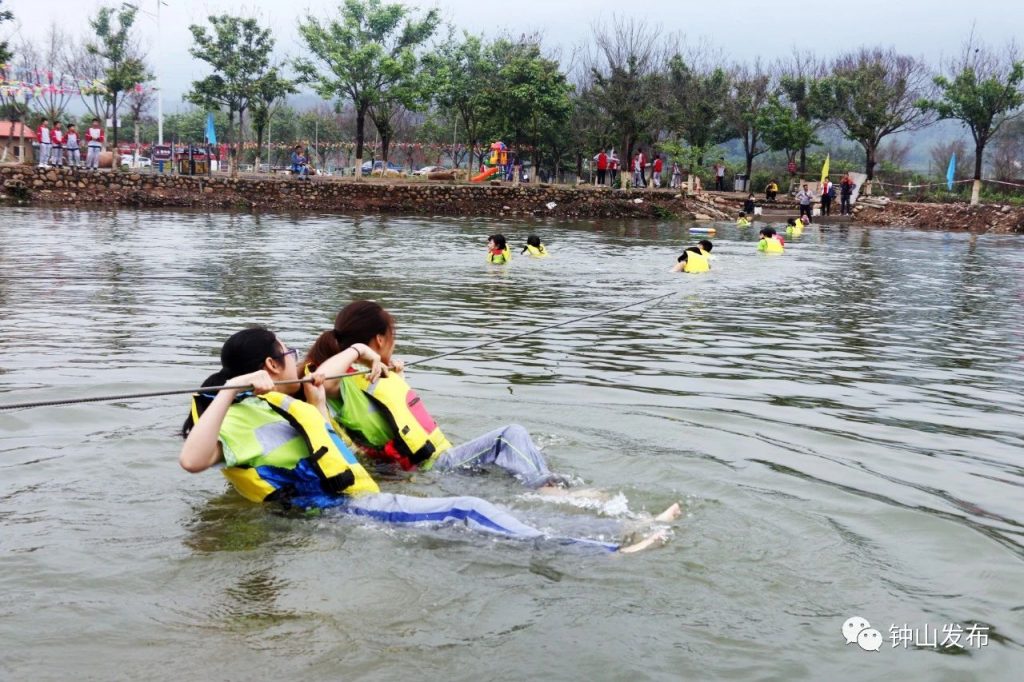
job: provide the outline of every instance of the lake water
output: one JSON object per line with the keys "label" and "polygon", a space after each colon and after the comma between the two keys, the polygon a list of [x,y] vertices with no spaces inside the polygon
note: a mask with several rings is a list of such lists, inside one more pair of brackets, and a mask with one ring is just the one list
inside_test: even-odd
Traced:
{"label": "lake water", "polygon": [[[395,529],[349,518],[284,515],[243,502],[214,471],[189,476],[176,465],[187,395],[0,412],[0,678],[13,680],[208,679],[641,680],[1018,679],[1024,660],[1024,364],[1024,238],[852,227],[810,228],[778,258],[756,254],[754,231],[720,224],[709,276],[672,275],[668,270],[690,237],[683,225],[605,221],[554,224],[483,220],[1,208],[0,213],[0,403],[189,388],[217,369],[221,341],[247,323],[263,323],[303,350],[349,300],[373,297],[396,314],[399,356],[411,360],[666,293],[665,299],[410,368],[409,379],[455,443],[509,422],[522,423],[544,447],[552,467],[612,496],[592,510],[538,500],[501,474],[430,476],[384,483],[388,490],[424,495],[477,493],[554,532],[623,533],[651,528],[642,516],[681,499],[686,510],[665,546],[632,557],[497,539],[462,530]],[[497,267],[484,264],[485,236],[498,230],[520,247],[530,231],[542,235],[554,257]],[[840,628],[852,615],[867,619],[883,638],[877,653],[846,642]],[[941,643],[962,627],[961,648]]]}

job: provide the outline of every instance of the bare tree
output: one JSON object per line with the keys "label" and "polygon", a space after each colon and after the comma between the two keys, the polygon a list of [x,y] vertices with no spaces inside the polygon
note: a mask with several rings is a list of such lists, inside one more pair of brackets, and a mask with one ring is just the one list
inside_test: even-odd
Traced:
{"label": "bare tree", "polygon": [[957,161],[954,180],[963,180],[969,178],[968,169],[973,166],[973,158],[968,148],[966,140],[959,138],[948,142],[938,143],[932,146],[929,153],[931,165],[936,169],[936,175],[942,178],[946,178],[946,172],[953,154],[956,154]]}
{"label": "bare tree", "polygon": [[35,85],[35,91],[30,103],[30,109],[52,121],[62,120],[78,86],[72,74],[63,69],[68,38],[55,22],[50,27],[41,48],[36,44],[24,38],[17,50],[16,72],[20,73],[23,81]]}
{"label": "bare tree", "polygon": [[147,112],[154,102],[156,94],[154,90],[138,86],[129,93],[126,97],[127,106],[133,122],[134,142],[137,151],[140,142],[140,120],[145,112]]}
{"label": "bare tree", "polygon": [[[610,25],[595,24],[592,29],[592,51],[584,56],[584,63],[591,73],[593,81],[592,100],[598,113],[611,123],[611,138],[619,147],[624,170],[628,166],[634,146],[640,140],[653,138],[663,122],[662,93],[662,76],[665,60],[660,29],[649,25],[643,21],[615,16]],[[625,187],[629,173],[622,172],[622,180]]]}
{"label": "bare tree", "polygon": [[897,169],[901,169],[905,167],[911,150],[913,145],[910,140],[901,141],[897,139],[890,139],[880,145],[877,158],[878,162],[888,164],[892,167]]}

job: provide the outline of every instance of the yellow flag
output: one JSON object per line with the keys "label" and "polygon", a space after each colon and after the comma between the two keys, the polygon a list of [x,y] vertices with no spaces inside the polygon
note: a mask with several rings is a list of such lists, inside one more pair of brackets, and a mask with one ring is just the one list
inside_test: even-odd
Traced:
{"label": "yellow flag", "polygon": [[830,159],[830,155],[827,155],[825,160],[823,164],[820,182],[823,186],[829,175]]}

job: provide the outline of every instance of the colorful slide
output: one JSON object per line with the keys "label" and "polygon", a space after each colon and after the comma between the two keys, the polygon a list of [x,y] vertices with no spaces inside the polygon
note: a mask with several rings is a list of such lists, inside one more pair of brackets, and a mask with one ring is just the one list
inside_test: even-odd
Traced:
{"label": "colorful slide", "polygon": [[471,182],[481,182],[485,180],[498,172],[502,169],[498,166],[494,166],[475,176],[471,178]]}

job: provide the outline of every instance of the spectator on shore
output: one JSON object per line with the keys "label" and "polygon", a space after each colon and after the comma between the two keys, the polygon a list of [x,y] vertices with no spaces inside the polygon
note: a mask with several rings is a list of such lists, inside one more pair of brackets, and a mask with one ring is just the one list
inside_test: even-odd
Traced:
{"label": "spectator on shore", "polygon": [[613,188],[616,186],[620,169],[620,160],[616,154],[614,148],[612,148],[609,153],[608,161],[609,165],[609,174],[610,184]]}
{"label": "spectator on shore", "polygon": [[813,195],[809,190],[808,184],[804,183],[801,190],[798,193],[796,197],[800,207],[800,217],[802,218],[806,215],[807,220],[805,221],[806,225],[812,222],[811,216],[812,212]]}
{"label": "spectator on shore", "polygon": [[674,161],[671,170],[671,174],[670,187],[674,189],[678,189],[681,185],[681,170],[677,162]]}
{"label": "spectator on shore", "polygon": [[779,189],[778,185],[775,179],[772,179],[765,188],[766,201],[775,202]]}
{"label": "spectator on shore", "polygon": [[724,191],[724,183],[726,167],[725,164],[724,157],[720,157],[718,161],[714,166],[715,176],[715,187],[716,191]]}
{"label": "spectator on shore", "polygon": [[50,165],[59,168],[63,167],[64,158],[65,133],[60,122],[55,120],[51,134],[51,152]]}
{"label": "spectator on shore", "polygon": [[652,166],[652,184],[655,189],[660,188],[661,184],[661,176],[663,169],[663,161],[661,155],[656,154]]}
{"label": "spectator on shore", "polygon": [[632,167],[633,176],[632,181],[633,188],[644,186],[643,168],[644,158],[642,152],[638,151],[633,158]]}
{"label": "spectator on shore", "polygon": [[744,202],[743,207],[743,212],[748,216],[753,216],[755,213],[755,195],[751,192],[748,197]]}
{"label": "spectator on shore", "polygon": [[827,177],[822,185],[821,204],[821,215],[831,215],[831,204],[835,196],[834,185]]}
{"label": "spectator on shore", "polygon": [[609,164],[609,158],[604,148],[602,148],[600,152],[593,158],[596,163],[597,175],[597,184],[600,186],[605,186],[606,175]]}
{"label": "spectator on shore", "polygon": [[105,133],[98,118],[94,118],[90,126],[86,131],[87,154],[86,165],[87,169],[98,170],[100,153],[105,140]]}
{"label": "spectator on shore", "polygon": [[304,148],[300,145],[296,145],[291,155],[291,170],[293,174],[301,178],[308,177],[309,171],[308,160],[304,153]]}
{"label": "spectator on shore", "polygon": [[856,186],[848,172],[847,172],[841,181],[840,186],[840,190],[841,208],[840,215],[846,215],[851,214],[851,207],[850,205],[852,193]]}
{"label": "spectator on shore", "polygon": [[47,166],[50,160],[51,152],[51,137],[48,119],[43,118],[40,123],[36,131],[36,138],[38,142],[38,166],[42,168]]}
{"label": "spectator on shore", "polygon": [[77,169],[80,165],[81,161],[79,137],[75,124],[69,123],[66,138],[66,156],[69,167]]}

